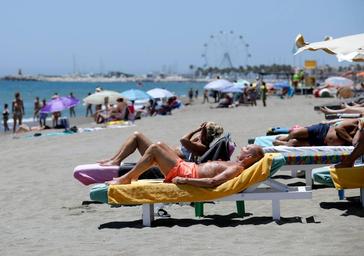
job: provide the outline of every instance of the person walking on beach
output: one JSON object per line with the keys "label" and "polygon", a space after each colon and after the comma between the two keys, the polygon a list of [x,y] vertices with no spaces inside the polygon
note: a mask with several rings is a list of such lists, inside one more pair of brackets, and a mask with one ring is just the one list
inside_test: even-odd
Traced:
{"label": "person walking on beach", "polygon": [[268,90],[265,82],[263,80],[261,88],[262,100],[263,106],[266,107],[266,103],[267,93]]}
{"label": "person walking on beach", "polygon": [[[86,109],[86,116],[87,118],[89,113],[91,117],[92,115],[93,117],[92,104],[87,104]],[[91,95],[91,91],[90,93],[89,91],[88,96]]]}
{"label": "person walking on beach", "polygon": [[[40,127],[45,127],[46,125],[46,119],[48,115],[47,113],[43,112],[40,111],[39,120]],[[42,108],[46,106],[46,99],[43,99],[42,102]]]}
{"label": "person walking on beach", "polygon": [[190,105],[193,101],[193,90],[191,87],[188,93],[189,101]]}
{"label": "person walking on beach", "polygon": [[23,101],[20,96],[20,93],[18,92],[15,93],[15,98],[12,103],[13,122],[13,133],[15,133],[16,129],[17,121],[19,125],[22,125],[22,119],[25,114],[25,111]]}
{"label": "person walking on beach", "polygon": [[203,102],[202,103],[204,104],[206,100],[207,102],[208,103],[209,103],[208,92],[209,91],[205,89],[203,95]]}
{"label": "person walking on beach", "polygon": [[[72,107],[71,106],[69,110],[70,112],[70,117],[76,117],[75,107],[73,106]],[[72,99],[76,99],[75,98],[72,92],[71,92],[69,97]]]}
{"label": "person walking on beach", "polygon": [[255,86],[254,88],[253,84],[250,84],[250,87],[248,91],[249,96],[251,103],[252,106],[257,106],[256,100],[257,96],[257,92]]}
{"label": "person walking on beach", "polygon": [[195,91],[195,99],[197,99],[199,94],[199,90],[197,88]]}
{"label": "person walking on beach", "polygon": [[39,119],[39,112],[41,108],[39,97],[36,97],[34,101],[34,108],[33,119],[34,121]]}
{"label": "person walking on beach", "polygon": [[5,132],[9,131],[8,123],[9,115],[8,104],[4,104],[4,108],[2,113],[3,117],[3,121],[4,131]]}

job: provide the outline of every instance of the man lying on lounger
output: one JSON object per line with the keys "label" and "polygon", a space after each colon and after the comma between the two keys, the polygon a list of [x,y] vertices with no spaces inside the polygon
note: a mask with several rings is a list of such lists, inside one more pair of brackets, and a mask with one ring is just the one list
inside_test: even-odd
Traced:
{"label": "man lying on lounger", "polygon": [[109,184],[130,184],[132,180],[136,180],[145,171],[154,166],[158,166],[165,177],[165,182],[172,182],[176,184],[185,184],[202,187],[215,187],[237,176],[244,170],[252,165],[263,157],[264,153],[261,147],[257,145],[249,145],[242,148],[236,162],[230,161],[212,161],[201,164],[186,162],[179,158],[175,151],[167,145],[163,143],[151,144],[132,170],[119,178],[115,178],[111,181],[107,182]]}
{"label": "man lying on lounger", "polygon": [[274,146],[283,145],[296,147],[307,146],[342,146],[353,145],[356,143],[353,141],[358,128],[359,119],[352,119],[350,120],[341,121],[332,125],[331,124],[321,123],[313,125],[307,127],[303,127],[291,130],[288,135],[284,136],[278,136],[273,143]]}
{"label": "man lying on lounger", "polygon": [[335,165],[335,168],[348,168],[353,167],[356,160],[363,155],[364,155],[364,122],[361,118],[358,124],[358,131],[355,136],[354,140],[354,144],[353,144],[355,147],[351,154],[342,162]]}

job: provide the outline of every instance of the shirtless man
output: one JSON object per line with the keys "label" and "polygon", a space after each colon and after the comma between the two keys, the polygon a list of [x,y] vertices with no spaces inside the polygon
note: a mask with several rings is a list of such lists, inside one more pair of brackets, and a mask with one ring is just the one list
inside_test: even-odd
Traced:
{"label": "shirtless man", "polygon": [[112,108],[110,111],[110,117],[113,118],[120,120],[124,120],[125,119],[126,111],[127,107],[128,107],[126,102],[125,102],[123,98],[119,98],[115,101],[117,101],[117,103],[116,107]]}
{"label": "shirtless man", "polygon": [[346,158],[342,162],[335,165],[335,168],[342,168],[353,167],[356,160],[357,159],[363,155],[364,155],[364,121],[360,118],[358,125],[358,130],[353,139],[353,144],[355,147],[351,154]]}
{"label": "shirtless man", "polygon": [[235,162],[231,161],[211,161],[206,163],[200,164],[186,162],[179,158],[175,151],[165,144],[163,143],[159,143],[150,145],[143,156],[132,170],[124,175],[106,183],[111,184],[130,184],[132,180],[136,180],[144,172],[151,167],[158,166],[165,177],[165,182],[171,182],[175,184],[185,184],[202,187],[215,187],[237,176],[246,169],[262,158],[264,153],[261,147],[257,145],[251,145],[241,148],[241,151]]}
{"label": "shirtless man", "polygon": [[274,146],[282,145],[298,147],[303,146],[336,146],[353,145],[353,140],[354,136],[357,131],[358,123],[358,119],[348,120],[342,121],[334,125],[326,124],[322,123],[296,129],[290,131],[287,136],[278,136],[273,143]]}
{"label": "shirtless man", "polygon": [[22,119],[25,114],[24,105],[19,92],[15,93],[15,98],[12,103],[13,122],[13,133],[15,133],[16,129],[17,122],[18,120],[19,125],[22,125]]}

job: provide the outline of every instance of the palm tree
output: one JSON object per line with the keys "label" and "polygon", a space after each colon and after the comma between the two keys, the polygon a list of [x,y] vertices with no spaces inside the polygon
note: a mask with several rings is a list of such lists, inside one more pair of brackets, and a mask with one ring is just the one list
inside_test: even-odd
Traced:
{"label": "palm tree", "polygon": [[194,78],[194,67],[195,69],[194,65],[190,64],[189,66],[189,70],[190,69],[192,74],[192,78]]}

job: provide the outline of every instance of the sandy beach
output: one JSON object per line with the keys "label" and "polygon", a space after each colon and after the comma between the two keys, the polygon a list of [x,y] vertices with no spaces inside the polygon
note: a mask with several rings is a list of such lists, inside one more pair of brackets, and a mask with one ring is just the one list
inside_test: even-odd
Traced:
{"label": "sandy beach", "polygon": [[[142,228],[141,217],[141,206],[114,208],[104,204],[81,205],[83,201],[89,201],[89,187],[84,186],[72,177],[74,166],[94,162],[112,155],[123,141],[134,131],[141,131],[155,141],[163,141],[170,145],[177,145],[180,137],[204,121],[214,121],[223,125],[225,130],[239,146],[245,145],[249,138],[264,135],[269,127],[289,127],[296,124],[305,125],[313,124],[322,120],[325,116],[314,111],[313,106],[332,101],[334,99],[317,99],[310,96],[296,96],[290,99],[281,100],[277,97],[269,97],[265,109],[259,101],[257,107],[241,107],[225,109],[210,109],[210,104],[200,104],[201,100],[186,108],[174,111],[171,116],[147,117],[137,121],[134,126],[115,129],[107,129],[64,136],[49,137],[45,136],[15,139],[10,135],[2,135],[0,151],[1,159],[0,181],[1,185],[0,234],[0,255],[219,255],[362,255],[364,248],[364,211],[359,204],[359,190],[347,190],[346,195],[350,199],[339,201],[336,189],[320,187],[314,190],[312,200],[291,200],[281,201],[281,211],[282,219],[278,224],[271,219],[271,201],[246,201],[247,216],[242,219],[235,214],[236,208],[232,201],[205,205],[205,218],[194,218],[194,209],[188,205],[170,205],[165,208],[173,217],[169,219],[158,219],[151,228]],[[80,127],[90,127],[94,126],[89,119],[82,118],[77,120],[72,119],[71,124]],[[306,181],[302,178],[286,178],[277,180],[287,184],[297,183],[301,185]],[[134,154],[127,160],[134,163],[138,158],[138,154]],[[278,173],[288,175],[289,171]]]}

